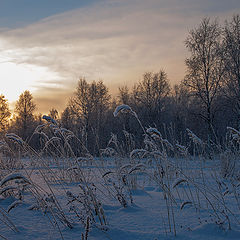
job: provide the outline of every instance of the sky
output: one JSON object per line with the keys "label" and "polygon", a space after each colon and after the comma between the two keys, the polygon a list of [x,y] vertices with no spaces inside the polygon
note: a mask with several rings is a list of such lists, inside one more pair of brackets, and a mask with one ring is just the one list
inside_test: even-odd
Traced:
{"label": "sky", "polygon": [[9,101],[12,109],[20,94],[25,90],[31,91],[37,104],[37,111],[45,114],[53,107],[62,112],[77,85],[78,78],[85,77],[88,82],[95,80],[103,80],[112,94],[116,94],[119,86],[126,85],[131,86],[140,80],[144,72],[149,71],[157,72],[161,69],[166,71],[171,84],[179,83],[183,78],[186,71],[184,61],[188,54],[183,43],[190,30],[196,27],[204,17],[218,18],[220,22],[231,19],[232,15],[240,13],[240,0],[234,0],[103,0],[43,0],[39,1],[27,0],[0,0],[0,91]]}

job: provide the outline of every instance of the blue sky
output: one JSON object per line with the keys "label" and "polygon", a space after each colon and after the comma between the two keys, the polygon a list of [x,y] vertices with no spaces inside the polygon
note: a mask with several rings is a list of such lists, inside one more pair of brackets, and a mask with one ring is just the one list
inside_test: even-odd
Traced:
{"label": "blue sky", "polygon": [[0,0],[0,28],[12,28],[21,27],[27,24],[38,21],[44,18],[74,9],[89,6],[98,0]]}
{"label": "blue sky", "polygon": [[52,107],[62,110],[73,92],[79,78],[84,76],[89,81],[102,79],[109,88],[111,92],[115,94],[119,86],[127,84],[131,86],[139,80],[144,72],[165,69],[172,84],[178,83],[183,79],[185,72],[184,61],[188,54],[185,48],[184,43],[189,31],[200,23],[201,19],[205,17],[218,18],[221,23],[231,19],[232,15],[240,13],[240,0],[234,0],[110,0],[4,0],[0,0],[0,94],[3,93],[13,104],[23,90],[27,89],[32,92],[37,103],[39,112],[46,113]]}

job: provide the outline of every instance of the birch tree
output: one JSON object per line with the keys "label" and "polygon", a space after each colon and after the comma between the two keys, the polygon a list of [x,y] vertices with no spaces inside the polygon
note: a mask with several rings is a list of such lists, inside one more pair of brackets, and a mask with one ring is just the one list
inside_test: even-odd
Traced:
{"label": "birch tree", "polygon": [[223,43],[224,41],[224,57],[226,69],[225,80],[226,85],[227,89],[227,95],[230,99],[238,120],[238,128],[240,128],[240,16],[235,14],[230,22],[226,22],[224,28],[223,36],[224,38]]}
{"label": "birch tree", "polygon": [[221,39],[221,29],[217,21],[212,21],[208,18],[203,19],[198,27],[190,31],[188,36],[185,42],[186,47],[190,53],[190,57],[186,59],[187,73],[185,77],[184,83],[188,88],[192,96],[198,101],[196,101],[200,106],[201,112],[197,113],[200,117],[204,119],[207,125],[208,137],[209,140],[216,141],[216,136],[214,130],[214,117],[216,109],[216,100],[221,88],[223,78],[224,70],[222,46]]}
{"label": "birch tree", "polygon": [[36,104],[33,101],[33,97],[31,93],[27,90],[20,95],[18,101],[16,102],[15,109],[15,114],[16,114],[15,118],[15,122],[14,124],[18,135],[20,135],[24,140],[28,138],[26,137],[30,137],[31,132],[34,127],[34,120],[35,122],[34,116],[33,114],[36,108]]}

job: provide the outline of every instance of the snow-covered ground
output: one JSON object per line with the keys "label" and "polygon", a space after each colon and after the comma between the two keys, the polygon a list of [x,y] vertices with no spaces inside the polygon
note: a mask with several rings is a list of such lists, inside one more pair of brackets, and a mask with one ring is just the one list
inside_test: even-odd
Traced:
{"label": "snow-covered ground", "polygon": [[[176,239],[180,240],[187,239],[191,240],[210,239],[240,239],[240,212],[238,179],[224,179],[220,173],[220,164],[218,160],[212,160],[206,161],[180,158],[169,160],[169,165],[163,164],[162,172],[154,165],[143,163],[126,164],[117,159],[97,159],[89,163],[84,163],[80,166],[61,170],[53,163],[47,168],[31,165],[28,159],[23,160],[25,168],[17,171],[31,181],[29,185],[23,178],[13,179],[15,175],[7,175],[13,178],[2,184],[1,189],[7,186],[19,186],[26,185],[22,191],[22,197],[2,194],[0,200],[0,238],[12,239],[79,239],[102,240],[108,239],[117,240],[145,240]],[[94,201],[99,202],[99,212],[100,218],[94,214]],[[18,199],[22,199],[20,204],[11,209],[8,214],[9,206]],[[92,213],[96,223],[89,220],[89,233],[87,229],[87,219]],[[63,222],[61,212],[71,224],[71,229]],[[84,182],[77,174],[79,170],[85,176]],[[90,194],[84,194],[84,189],[92,193],[95,198]],[[7,174],[2,172],[0,181]],[[74,197],[80,201],[73,201]],[[46,203],[45,208],[41,203]],[[124,208],[124,200],[127,202]],[[158,172],[159,176],[155,176]]]}

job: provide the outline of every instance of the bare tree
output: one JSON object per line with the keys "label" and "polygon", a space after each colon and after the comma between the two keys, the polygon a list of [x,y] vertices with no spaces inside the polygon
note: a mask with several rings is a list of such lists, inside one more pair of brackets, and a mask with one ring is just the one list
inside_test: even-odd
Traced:
{"label": "bare tree", "polygon": [[10,112],[7,100],[6,100],[4,95],[0,95],[0,132],[3,132],[5,130],[8,123],[8,121],[11,115],[11,112]]}
{"label": "bare tree", "polygon": [[20,95],[18,100],[16,103],[15,108],[15,112],[16,116],[15,117],[14,125],[17,132],[23,139],[25,139],[29,136],[31,132],[34,127],[34,120],[35,122],[34,116],[33,114],[36,108],[36,104],[33,101],[33,97],[31,93],[27,90]]}
{"label": "bare tree", "polygon": [[173,86],[172,93],[172,107],[171,111],[172,117],[173,115],[172,120],[174,124],[175,130],[175,134],[177,135],[174,140],[177,141],[183,142],[183,137],[185,136],[186,130],[187,127],[191,127],[188,124],[188,115],[190,102],[189,99],[189,93],[187,90],[185,85],[181,82],[180,84],[177,84]]}
{"label": "bare tree", "polygon": [[72,128],[74,124],[74,114],[72,112],[70,107],[68,105],[68,108],[67,106],[61,114],[61,125],[65,128],[71,130],[75,130],[73,129]]}
{"label": "bare tree", "polygon": [[137,105],[145,112],[144,117],[147,124],[155,124],[158,120],[159,122],[159,116],[162,111],[163,111],[164,107],[164,101],[169,94],[170,92],[170,86],[169,81],[165,72],[166,71],[160,70],[159,72],[155,73],[152,72],[148,72],[144,73],[143,78],[138,84],[134,86],[132,96],[134,102],[135,100],[135,104]]}
{"label": "bare tree", "polygon": [[49,116],[54,119],[56,120],[60,117],[59,116],[57,109],[53,108],[52,107],[49,111]]}
{"label": "bare tree", "polygon": [[[98,151],[101,142],[104,138],[103,133],[103,129],[105,118],[105,113],[108,109],[110,104],[110,96],[107,88],[102,81],[95,82],[95,81],[89,84],[85,79],[80,79],[76,90],[74,96],[69,103],[69,108],[76,117],[76,123],[79,127],[82,134],[82,139],[87,147],[90,141],[92,144],[94,140],[96,143],[91,145],[95,148],[94,152]],[[102,138],[99,137],[102,136]]]}
{"label": "bare tree", "polygon": [[226,21],[223,33],[224,41],[224,57],[226,69],[226,74],[225,81],[227,88],[227,95],[230,99],[233,104],[235,112],[237,116],[238,122],[238,126],[240,129],[240,16],[235,14],[230,22]]}
{"label": "bare tree", "polygon": [[187,74],[185,77],[184,83],[188,88],[192,95],[196,100],[196,104],[199,104],[203,112],[196,113],[207,122],[208,129],[208,135],[209,139],[217,141],[215,134],[213,126],[214,115],[216,110],[215,107],[216,99],[221,87],[223,76],[224,70],[224,66],[222,57],[221,34],[221,29],[219,26],[217,21],[212,21],[208,18],[204,18],[198,27],[190,31],[189,35],[186,40],[185,44],[191,55],[190,57],[186,59],[187,70]]}
{"label": "bare tree", "polygon": [[125,104],[129,105],[131,100],[131,95],[129,91],[129,88],[125,85],[126,86],[119,87],[118,91],[119,90],[117,97],[118,103],[121,104]]}

